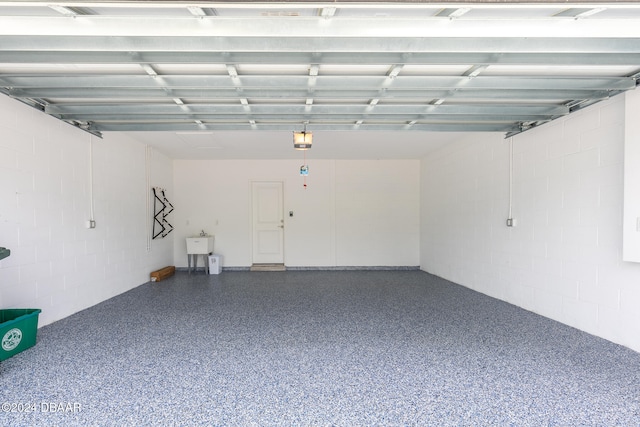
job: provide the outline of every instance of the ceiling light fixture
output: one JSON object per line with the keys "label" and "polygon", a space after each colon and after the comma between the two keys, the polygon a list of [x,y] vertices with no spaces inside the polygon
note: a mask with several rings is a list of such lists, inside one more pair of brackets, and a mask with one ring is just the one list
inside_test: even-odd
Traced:
{"label": "ceiling light fixture", "polygon": [[305,130],[301,132],[293,132],[293,138],[294,148],[297,150],[307,150],[311,148],[312,144],[312,132],[307,132],[305,127]]}

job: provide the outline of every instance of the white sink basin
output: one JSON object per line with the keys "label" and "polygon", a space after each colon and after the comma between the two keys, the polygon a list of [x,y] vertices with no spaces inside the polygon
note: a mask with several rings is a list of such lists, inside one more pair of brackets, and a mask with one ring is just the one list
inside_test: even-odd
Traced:
{"label": "white sink basin", "polygon": [[214,236],[209,236],[205,237],[194,237],[186,238],[187,254],[208,254],[213,252],[214,246]]}

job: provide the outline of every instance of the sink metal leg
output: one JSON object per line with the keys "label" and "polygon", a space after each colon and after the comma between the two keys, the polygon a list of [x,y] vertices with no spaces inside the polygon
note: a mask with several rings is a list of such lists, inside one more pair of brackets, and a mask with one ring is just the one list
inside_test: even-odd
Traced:
{"label": "sink metal leg", "polygon": [[191,274],[192,264],[193,262],[193,270],[196,274],[197,273],[197,269],[198,259],[200,255],[202,255],[203,259],[204,267],[205,274],[209,274],[208,258],[208,254],[191,254],[187,254],[188,258],[188,273]]}

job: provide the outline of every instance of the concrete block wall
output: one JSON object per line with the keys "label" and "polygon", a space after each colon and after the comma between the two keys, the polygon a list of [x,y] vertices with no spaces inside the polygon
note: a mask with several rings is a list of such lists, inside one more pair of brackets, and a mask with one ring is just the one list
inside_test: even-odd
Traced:
{"label": "concrete block wall", "polygon": [[[625,130],[625,94],[506,140],[502,135],[476,134],[447,147],[423,159],[421,175],[421,269],[593,334],[640,351],[640,264],[622,261],[623,174]],[[513,154],[512,209],[516,224],[513,228],[505,226],[509,211],[509,177],[511,149]],[[639,97],[637,90],[626,96]]]}
{"label": "concrete block wall", "polygon": [[[40,326],[53,322],[148,281],[150,270],[172,264],[172,240],[147,242],[147,170],[152,184],[172,188],[172,165],[170,160],[155,152],[147,169],[145,146],[119,135],[106,135],[101,139],[63,123],[8,97],[0,96],[0,246],[11,249],[11,256],[0,261],[0,308],[41,308]],[[85,228],[91,212],[91,192],[97,227],[92,229]],[[93,164],[93,186],[90,179],[90,164]],[[90,163],[90,147],[93,147],[93,161]]]}
{"label": "concrete block wall", "polygon": [[640,188],[640,122],[637,115],[640,110],[640,96],[630,96],[625,96],[625,121],[625,135],[624,156],[625,160],[624,169],[624,204],[623,227],[623,260],[635,262],[640,262],[640,191],[637,190]]}

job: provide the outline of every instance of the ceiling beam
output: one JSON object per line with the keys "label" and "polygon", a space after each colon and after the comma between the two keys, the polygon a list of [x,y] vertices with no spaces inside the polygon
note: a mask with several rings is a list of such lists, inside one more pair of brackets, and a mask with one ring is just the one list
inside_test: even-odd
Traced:
{"label": "ceiling beam", "polygon": [[[81,3],[86,6],[141,8],[149,7],[178,8],[195,5],[200,5],[201,7],[214,6],[220,8],[246,8],[255,7],[252,0],[215,1],[171,0],[163,0],[158,4],[150,4],[149,0],[128,0],[123,4],[122,0],[63,0],[52,3],[61,4]],[[379,4],[396,9],[408,8],[412,9],[423,8],[439,8],[446,4],[453,8],[459,5],[470,5],[470,0],[439,0],[431,2],[424,1],[419,3],[408,0],[397,0],[391,4],[388,0],[332,0],[331,5],[341,8],[361,8]],[[519,6],[533,7],[533,5],[556,5],[562,9],[587,4],[602,4],[611,6],[611,2],[600,0],[581,0],[577,1],[557,0],[485,0],[481,3],[473,4],[473,8],[490,8],[508,5],[512,7]],[[315,9],[327,6],[327,2],[321,1],[279,0],[260,0],[260,7],[265,9],[290,7],[298,9],[303,8]],[[40,7],[47,6],[53,2],[44,0],[4,0],[0,3],[9,4],[15,4],[19,2],[25,6]],[[616,0],[615,5],[636,4],[635,0]]]}
{"label": "ceiling beam", "polygon": [[[257,123],[253,125],[248,123],[220,123],[216,124],[206,123],[200,125],[193,123],[130,123],[126,124],[110,123],[98,123],[90,125],[90,130],[96,132],[106,132],[117,131],[121,132],[136,131],[160,131],[181,132],[209,130],[215,131],[234,130],[293,131],[294,126],[288,123],[280,124],[267,124]],[[467,123],[465,124],[415,124],[410,127],[410,131],[437,132],[459,132],[463,131],[474,132],[515,132],[520,131],[520,127],[512,124],[492,123]],[[308,131],[354,131],[354,123],[330,123],[328,124],[308,124]],[[407,131],[406,123],[390,124],[372,124],[362,123],[357,130],[366,131]]]}
{"label": "ceiling beam", "polygon": [[361,121],[370,124],[383,124],[403,122],[412,122],[420,124],[457,124],[460,131],[465,124],[483,123],[498,124],[505,126],[515,123],[535,121],[546,122],[562,116],[549,115],[533,116],[511,115],[446,115],[440,114],[436,115],[422,114],[388,115],[337,114],[319,115],[313,116],[309,114],[291,115],[230,114],[224,115],[192,114],[186,113],[182,115],[164,115],[160,114],[150,115],[141,114],[128,116],[115,114],[92,115],[88,114],[68,115],[60,115],[52,114],[52,116],[62,120],[96,124],[118,123],[123,124],[133,123],[140,124],[165,124],[189,122],[227,124],[253,122],[264,125],[279,124],[286,124],[291,128],[301,123],[328,124],[340,124],[346,121],[353,122]]}
{"label": "ceiling beam", "polygon": [[359,64],[363,65],[375,64],[434,65],[444,64],[461,65],[477,64],[482,65],[552,65],[556,66],[597,65],[607,66],[634,65],[640,63],[640,51],[623,50],[613,42],[609,51],[577,52],[570,51],[546,52],[397,52],[282,52],[278,51],[262,52],[204,52],[182,51],[141,51],[133,55],[128,51],[68,50],[14,50],[14,46],[3,42],[0,35],[0,50],[3,64],[124,64],[200,64],[259,63],[267,61],[271,64]]}
{"label": "ceiling beam", "polygon": [[[532,77],[522,76],[478,76],[474,78],[463,76],[400,76],[394,78],[390,88],[407,90],[428,88],[432,89],[452,89],[463,87],[474,89],[520,89],[524,87],[529,89],[544,90],[628,90],[636,88],[636,80],[631,77],[616,77],[536,76]],[[156,78],[144,75],[74,75],[70,76],[28,75],[9,75],[5,74],[0,76],[6,86],[13,88],[45,87],[54,88],[157,88]],[[227,75],[162,75],[163,87],[174,89],[194,87],[203,87],[221,89],[238,89],[237,83]],[[269,75],[245,75],[236,77],[242,84],[242,89],[272,89],[281,88],[287,90],[308,88],[309,76]],[[356,86],[361,89],[378,90],[387,78],[386,76],[346,76],[316,76],[314,90],[350,89]]]}
{"label": "ceiling beam", "polygon": [[[313,52],[319,57],[326,53],[350,53],[359,52],[363,54],[379,52],[408,54],[423,53],[479,53],[490,54],[527,53],[531,54],[570,53],[640,53],[640,38],[635,31],[634,35],[624,38],[614,37],[491,37],[399,36],[395,35],[385,36],[378,34],[366,37],[322,36],[313,40]],[[0,30],[0,51],[27,51],[125,52],[257,52],[265,54],[272,52],[284,54],[309,51],[310,38],[306,36],[253,36],[249,35],[234,37],[229,35],[173,36],[128,36],[125,32],[115,35],[78,36],[74,35],[19,35],[3,34]],[[0,16],[0,29],[3,21]]]}
{"label": "ceiling beam", "polygon": [[[418,115],[422,114],[437,115],[491,115],[500,116],[504,115],[517,116],[557,116],[569,114],[569,108],[561,105],[531,105],[527,106],[515,105],[417,105],[336,105],[306,104],[296,105],[252,104],[251,109],[251,115],[277,116],[304,115],[308,113],[315,115],[345,115],[362,114],[387,116],[398,115]],[[125,118],[129,116],[143,115],[151,117],[155,115],[193,115],[204,114],[215,115],[223,117],[229,115],[245,115],[247,111],[244,105],[232,104],[191,104],[187,110],[176,104],[128,104],[106,105],[78,105],[58,104],[45,106],[45,113],[54,115],[63,116],[69,115],[98,116],[109,114]]]}
{"label": "ceiling beam", "polygon": [[486,25],[486,17],[453,19],[448,16],[421,16],[419,20],[414,17],[398,16],[390,18],[335,16],[330,19],[320,16],[199,16],[165,16],[139,13],[130,15],[76,15],[71,24],[68,16],[0,16],[1,35],[41,35],[82,37],[93,36],[117,37],[122,36],[149,36],[179,38],[187,34],[197,37],[211,38],[220,37],[243,37],[274,38],[290,36],[295,37],[347,38],[368,37],[386,38],[391,37],[464,37],[472,39],[478,37],[587,37],[595,33],[602,37],[633,37],[637,35],[638,20],[632,17],[627,20],[583,19],[556,17],[529,19],[525,16],[492,20],[490,25]]}
{"label": "ceiling beam", "polygon": [[[12,88],[7,91],[8,95],[15,98],[54,98],[58,100],[71,100],[79,98],[102,100],[109,103],[133,100],[158,100],[167,98],[167,92],[159,88],[56,88],[34,87],[32,88]],[[542,90],[530,89],[494,89],[490,91],[461,87],[456,90],[456,98],[494,100],[564,100],[589,98],[606,99],[612,95],[610,90],[551,89]],[[386,90],[352,88],[348,89],[313,91],[314,100],[331,99],[371,99],[375,98],[392,100],[417,101],[434,98],[443,98],[449,96],[451,92],[446,89],[396,89],[390,88]],[[242,95],[251,100],[307,99],[309,95],[308,89],[256,88],[258,89],[243,89]],[[172,90],[173,96],[183,99],[188,98],[195,100],[212,99],[230,99],[237,96],[236,89],[214,88],[181,88]]]}

